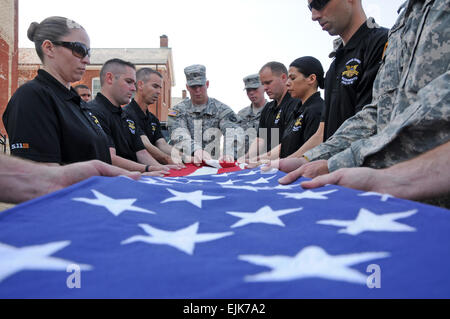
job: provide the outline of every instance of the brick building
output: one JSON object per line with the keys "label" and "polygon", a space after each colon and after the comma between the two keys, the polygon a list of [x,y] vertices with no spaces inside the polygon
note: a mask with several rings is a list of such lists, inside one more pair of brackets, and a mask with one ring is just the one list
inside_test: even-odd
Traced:
{"label": "brick building", "polygon": [[[17,67],[18,63],[18,0],[0,0],[0,119],[10,98],[17,88],[18,71]],[[6,134],[2,121],[0,120],[0,130],[2,134]]]}
{"label": "brick building", "polygon": [[[100,84],[99,75],[102,65],[108,60],[112,58],[119,58],[131,62],[136,65],[137,70],[144,67],[150,67],[160,72],[163,76],[162,93],[157,103],[149,106],[149,111],[156,115],[161,122],[166,122],[168,110],[172,105],[171,92],[175,82],[173,67],[172,50],[168,46],[168,37],[163,34],[160,38],[160,48],[92,48],[91,52],[90,65],[87,66],[87,70],[81,81],[71,84],[74,86],[81,84],[87,85],[93,93],[93,96],[100,91]],[[19,48],[18,82],[19,86],[35,77],[41,64],[34,48]]]}

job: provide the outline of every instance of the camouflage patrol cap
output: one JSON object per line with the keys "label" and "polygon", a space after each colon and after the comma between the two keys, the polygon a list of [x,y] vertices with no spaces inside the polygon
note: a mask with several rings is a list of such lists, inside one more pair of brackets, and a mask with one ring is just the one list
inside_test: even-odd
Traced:
{"label": "camouflage patrol cap", "polygon": [[261,85],[259,74],[251,74],[253,75],[246,76],[243,80],[245,85],[245,89],[255,89],[260,87]]}
{"label": "camouflage patrol cap", "polygon": [[193,65],[189,66],[184,69],[184,72],[186,76],[187,84],[189,86],[201,85],[205,85],[206,83],[206,70],[205,66],[196,64],[198,65]]}

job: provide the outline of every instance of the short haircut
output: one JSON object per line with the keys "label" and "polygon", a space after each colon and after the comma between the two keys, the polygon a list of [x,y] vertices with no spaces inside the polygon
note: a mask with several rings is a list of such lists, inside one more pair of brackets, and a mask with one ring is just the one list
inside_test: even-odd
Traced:
{"label": "short haircut", "polygon": [[159,76],[161,78],[163,78],[162,74],[159,72],[151,68],[146,67],[138,70],[136,74],[136,81],[143,81],[144,83],[148,81],[151,75],[151,74],[155,74]]}
{"label": "short haircut", "polygon": [[129,67],[135,70],[137,70],[136,69],[133,63],[122,60],[122,59],[115,58],[109,60],[105,62],[101,69],[100,74],[100,84],[102,88],[104,83],[106,73],[110,72],[114,74],[115,76],[116,77],[122,73],[125,67]]}
{"label": "short haircut", "polygon": [[284,64],[283,64],[279,62],[273,61],[267,63],[261,68],[259,72],[263,71],[263,69],[268,68],[270,69],[272,73],[278,76],[279,76],[282,74],[288,75],[288,73],[287,69]]}
{"label": "short haircut", "polygon": [[76,86],[73,88],[77,91],[79,89],[89,89],[89,90],[91,89],[87,86],[83,84],[80,84]]}

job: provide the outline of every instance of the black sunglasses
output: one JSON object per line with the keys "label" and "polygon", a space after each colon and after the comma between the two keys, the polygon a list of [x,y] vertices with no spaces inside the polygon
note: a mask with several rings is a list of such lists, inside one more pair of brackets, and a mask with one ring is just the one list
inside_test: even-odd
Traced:
{"label": "black sunglasses", "polygon": [[90,58],[91,53],[89,48],[84,44],[79,42],[73,42],[57,41],[53,41],[51,42],[55,45],[59,45],[61,46],[72,50],[72,54],[76,57],[80,58],[81,59],[87,56],[89,56]]}
{"label": "black sunglasses", "polygon": [[310,3],[308,4],[308,8],[309,8],[311,12],[313,8],[314,9],[318,11],[322,10],[328,3],[331,0],[314,0]]}

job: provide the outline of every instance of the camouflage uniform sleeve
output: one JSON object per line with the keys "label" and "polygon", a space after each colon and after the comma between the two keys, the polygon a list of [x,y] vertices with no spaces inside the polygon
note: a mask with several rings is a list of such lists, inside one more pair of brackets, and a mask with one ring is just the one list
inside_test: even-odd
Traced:
{"label": "camouflage uniform sleeve", "polygon": [[[330,172],[342,167],[359,166],[363,165],[376,168],[388,167],[400,162],[410,159],[444,143],[450,139],[450,90],[448,85],[450,81],[449,66],[450,56],[449,46],[450,0],[420,3],[410,2],[404,13],[407,17],[404,22],[404,28],[401,22],[396,30],[393,26],[389,42],[392,47],[387,49],[385,65],[380,69],[379,78],[375,86],[376,90],[378,85],[383,88],[378,95],[378,120],[379,124],[377,134],[372,137],[353,143],[350,148],[339,154],[330,158],[328,164]],[[415,49],[410,54],[406,54],[406,58],[401,57],[406,47]],[[390,90],[394,90],[395,94],[391,94]]]}
{"label": "camouflage uniform sleeve", "polygon": [[246,115],[246,108],[243,108],[245,109],[241,109],[237,114],[237,118],[238,120],[237,122],[239,123],[244,120],[244,119]]}
{"label": "camouflage uniform sleeve", "polygon": [[190,155],[198,149],[202,149],[202,145],[196,144],[189,131],[187,115],[183,108],[178,105],[169,110],[168,123],[168,128],[170,139],[170,144],[177,148],[185,153]]}
{"label": "camouflage uniform sleeve", "polygon": [[238,124],[238,118],[235,113],[231,108],[224,104],[222,104],[220,108],[220,118],[219,127],[224,137],[224,154],[232,156],[235,158],[237,157],[237,150],[241,149],[245,144],[244,136],[235,133],[240,127]]}
{"label": "camouflage uniform sleeve", "polygon": [[[421,143],[425,142],[427,148],[431,149],[440,145],[450,140],[450,91],[448,83],[450,83],[450,71],[447,71],[424,87],[418,92],[418,98],[416,102],[412,104],[394,118],[383,130],[369,138],[356,141],[348,148],[344,151],[335,155],[328,160],[328,167],[330,172],[345,167],[349,167],[362,166],[366,158],[372,155],[380,152],[384,153],[380,162],[384,164],[375,168],[380,168],[393,165],[397,161],[393,158],[397,152],[402,152],[403,145],[407,144],[404,139],[408,140],[408,136],[413,136],[417,144],[417,153],[423,153],[426,149],[419,149]],[[408,148],[413,148],[410,144]]]}
{"label": "camouflage uniform sleeve", "polygon": [[338,153],[350,147],[351,143],[357,140],[369,137],[376,133],[377,125],[377,108],[376,104],[368,104],[364,109],[345,121],[339,128],[332,137],[330,137],[327,141],[308,151],[304,154],[310,161],[317,160],[328,159]]}
{"label": "camouflage uniform sleeve", "polygon": [[[448,26],[450,22],[449,7],[450,0],[420,3],[414,2],[409,6],[412,10],[404,10],[390,32],[389,41],[384,63],[380,69],[374,84],[374,98],[371,104],[364,107],[362,111],[346,121],[330,139],[305,154],[310,160],[327,159],[329,171],[333,171],[339,168],[365,165],[378,168],[387,167],[402,161],[407,160],[449,140],[449,63],[450,58]],[[414,49],[411,56],[403,54],[405,46]],[[402,28],[409,29],[406,40]],[[405,22],[405,12],[411,13]],[[428,11],[425,15],[422,11]]]}

